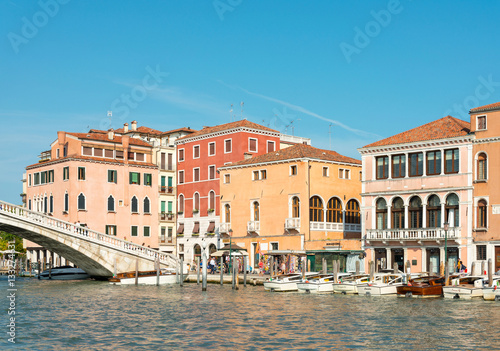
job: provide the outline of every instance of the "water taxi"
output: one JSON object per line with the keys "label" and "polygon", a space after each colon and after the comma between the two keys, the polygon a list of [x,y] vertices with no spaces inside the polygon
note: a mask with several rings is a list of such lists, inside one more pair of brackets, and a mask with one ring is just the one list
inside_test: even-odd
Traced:
{"label": "water taxi", "polygon": [[443,288],[443,294],[445,298],[463,299],[467,299],[478,298],[483,297],[483,289],[486,285],[487,280],[487,276],[466,276],[457,278],[451,280],[451,285],[445,286]]}
{"label": "water taxi", "polygon": [[397,297],[417,297],[421,298],[436,297],[441,297],[443,294],[443,287],[446,279],[442,276],[425,276],[411,279],[410,279],[407,284],[403,285],[397,287]]}
{"label": "water taxi", "polygon": [[90,275],[86,273],[83,269],[70,266],[60,266],[58,267],[54,267],[49,270],[46,270],[38,274],[37,278],[41,280],[82,280],[90,278]]}
{"label": "water taxi", "polygon": [[[268,278],[263,284],[266,291],[275,291],[279,292],[296,291],[298,290],[297,283],[299,283],[303,280],[302,274],[298,273],[292,273],[290,274],[279,275],[272,278]],[[306,273],[306,278],[310,277],[318,273]]]}
{"label": "water taxi", "polygon": [[[333,293],[334,275],[330,273],[325,274],[319,274],[311,276],[307,278],[301,282],[297,283],[298,292],[307,293]],[[350,276],[350,273],[337,273],[338,280],[339,279]]]}
{"label": "water taxi", "polygon": [[[136,278],[135,279],[136,272],[127,272],[123,273],[120,273],[113,277],[108,279],[110,284],[119,285],[134,285]],[[156,285],[157,281],[157,273],[156,269],[151,271],[138,271],[138,284],[145,285]],[[159,285],[169,284],[173,284],[177,282],[177,274],[173,271],[165,270],[161,270],[159,276]]]}
{"label": "water taxi", "polygon": [[489,287],[485,287],[483,290],[483,299],[489,301],[500,301],[500,277],[498,276],[494,278],[492,283]]}
{"label": "water taxi", "polygon": [[342,277],[342,279],[339,279],[339,282],[333,284],[333,290],[335,293],[350,294],[358,294],[358,285],[367,284],[370,280],[370,276],[367,274],[360,274],[358,275],[354,275],[346,277]]}

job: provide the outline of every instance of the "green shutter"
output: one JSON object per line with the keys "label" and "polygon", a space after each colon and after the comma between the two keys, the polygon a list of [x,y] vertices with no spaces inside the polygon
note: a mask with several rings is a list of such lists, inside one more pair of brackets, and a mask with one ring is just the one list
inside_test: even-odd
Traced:
{"label": "green shutter", "polygon": [[172,212],[172,201],[169,201],[168,204],[168,212]]}
{"label": "green shutter", "polygon": [[[167,177],[163,176],[161,178],[161,186],[164,187],[165,185],[165,178]],[[170,181],[170,176],[169,179]]]}
{"label": "green shutter", "polygon": [[[108,182],[112,182],[112,171],[110,170],[108,170]],[[107,232],[105,233],[108,234]],[[106,229],[107,230],[107,226]]]}
{"label": "green shutter", "polygon": [[161,201],[161,212],[164,213],[165,211],[165,201]]}
{"label": "green shutter", "polygon": [[129,184],[132,184],[132,174],[134,173],[130,172],[129,173]]}
{"label": "green shutter", "polygon": [[173,178],[172,177],[168,177],[168,186],[170,187],[174,186],[172,185],[173,181]]}

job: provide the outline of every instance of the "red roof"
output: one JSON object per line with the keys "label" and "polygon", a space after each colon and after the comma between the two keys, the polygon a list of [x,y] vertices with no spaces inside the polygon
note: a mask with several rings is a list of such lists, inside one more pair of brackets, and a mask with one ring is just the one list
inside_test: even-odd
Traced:
{"label": "red roof", "polygon": [[440,119],[412,129],[381,140],[365,146],[363,148],[399,144],[411,143],[422,141],[442,139],[465,136],[470,132],[470,123],[450,116],[447,116]]}
{"label": "red roof", "polygon": [[[113,139],[109,139],[108,137],[108,133],[104,134],[100,133],[66,133],[66,134],[74,136],[80,139],[92,140],[99,141],[103,141],[121,144],[122,142],[122,136],[118,136],[115,134]],[[144,146],[151,147],[151,145],[139,139],[133,138],[129,138],[129,144],[131,145]]]}
{"label": "red roof", "polygon": [[320,149],[304,144],[295,144],[295,145],[276,151],[271,152],[234,163],[226,166],[228,167],[244,165],[249,165],[295,159],[307,158],[320,160],[354,164],[361,165],[361,161],[356,159],[344,156],[334,151]]}
{"label": "red roof", "polygon": [[177,132],[181,132],[192,133],[197,132],[197,130],[192,129],[189,127],[181,127],[183,128],[179,128],[172,130],[163,132],[162,134],[164,135],[168,134],[172,134]]}
{"label": "red roof", "polygon": [[237,121],[219,125],[211,127],[204,127],[203,129],[184,137],[177,139],[180,140],[185,138],[189,138],[198,136],[217,132],[227,130],[244,127],[254,129],[267,131],[276,133],[280,133],[278,131],[258,124],[249,121],[245,119],[243,120]]}
{"label": "red roof", "polygon": [[[58,161],[74,159],[83,160],[94,161],[98,161],[110,163],[121,164],[125,164],[124,160],[110,159],[112,158],[94,157],[89,156],[73,155],[75,156],[70,156],[62,158],[57,159],[52,159],[47,161],[34,164],[26,166],[26,170],[27,169],[33,168],[37,166],[42,166],[53,163],[53,162]],[[144,162],[128,161],[127,164],[129,165],[133,165],[151,167],[157,167],[157,165],[150,163]]]}
{"label": "red roof", "polygon": [[[158,135],[162,134],[162,132],[158,130],[153,129],[148,127],[140,126],[135,130],[129,129],[127,133],[140,133],[152,135]],[[123,128],[122,128],[115,130],[115,133],[124,134],[126,134]]]}
{"label": "red roof", "polygon": [[470,112],[471,113],[484,111],[498,109],[500,108],[500,102],[495,102],[497,103],[494,103],[478,107],[471,109]]}

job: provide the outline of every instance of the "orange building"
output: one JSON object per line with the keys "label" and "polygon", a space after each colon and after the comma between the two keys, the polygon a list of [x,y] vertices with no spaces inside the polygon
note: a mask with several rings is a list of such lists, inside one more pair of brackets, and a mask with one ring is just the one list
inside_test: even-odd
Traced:
{"label": "orange building", "polygon": [[246,248],[250,256],[249,264],[257,268],[260,253],[264,254],[271,250],[306,250],[313,267],[321,264],[321,258],[326,257],[340,259],[343,269],[353,270],[361,248],[360,200],[361,180],[361,162],[332,151],[318,149],[307,145],[297,144],[287,148],[251,158],[219,168],[221,183],[220,187],[221,199],[220,233],[238,246]]}

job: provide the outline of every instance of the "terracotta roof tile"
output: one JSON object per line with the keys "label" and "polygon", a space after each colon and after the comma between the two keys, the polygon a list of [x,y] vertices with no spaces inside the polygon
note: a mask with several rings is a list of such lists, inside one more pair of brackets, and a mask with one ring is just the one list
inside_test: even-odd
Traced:
{"label": "terracotta roof tile", "polygon": [[[162,132],[158,130],[153,129],[148,127],[142,126],[136,128],[136,130],[131,130],[130,127],[127,133],[142,133],[152,135],[158,135],[162,134]],[[120,128],[116,130],[115,129],[115,133],[124,134],[126,134],[123,128]]]}
{"label": "terracotta roof tile", "polygon": [[[26,169],[35,168],[38,166],[43,166],[52,163],[56,161],[62,161],[66,159],[70,160],[75,159],[80,160],[99,161],[108,162],[106,163],[124,164],[124,161],[122,160],[113,159],[100,157],[92,157],[88,156],[74,155],[75,156],[70,156],[62,158],[50,160],[26,166]],[[144,162],[128,161],[127,165],[132,165],[152,167],[157,167],[155,164],[151,163]]]}
{"label": "terracotta roof tile", "polygon": [[437,120],[415,128],[378,141],[364,146],[364,148],[389,145],[410,143],[422,141],[441,139],[465,136],[470,132],[470,123],[450,116],[445,117]]}
{"label": "terracotta roof tile", "polygon": [[307,158],[320,160],[354,164],[361,165],[361,161],[356,159],[344,156],[334,151],[320,149],[304,144],[296,144],[296,145],[276,151],[254,157],[231,164],[226,167],[245,165],[248,165],[295,159]]}
{"label": "terracotta roof tile", "polygon": [[168,134],[172,134],[177,132],[181,132],[192,133],[197,132],[197,130],[192,129],[188,127],[181,127],[183,128],[179,128],[172,130],[166,131],[162,133],[163,135]]}
{"label": "terracotta roof tile", "polygon": [[497,103],[494,103],[478,107],[471,109],[469,113],[481,112],[482,111],[492,110],[499,109],[500,107],[500,102],[495,102]]}
{"label": "terracotta roof tile", "polygon": [[[80,139],[100,141],[104,141],[109,142],[121,144],[122,142],[122,136],[118,136],[115,134],[113,139],[112,140],[108,138],[108,135],[106,131],[106,134],[96,133],[66,133],[66,134],[74,136]],[[144,146],[151,147],[151,145],[139,139],[133,138],[129,138],[129,144],[131,145]]]}
{"label": "terracotta roof tile", "polygon": [[253,129],[268,131],[276,133],[280,133],[278,131],[246,120],[242,120],[219,125],[211,127],[204,127],[203,129],[196,132],[192,134],[178,139],[179,140],[187,138],[190,138],[198,136],[212,133],[241,127],[245,127]]}

